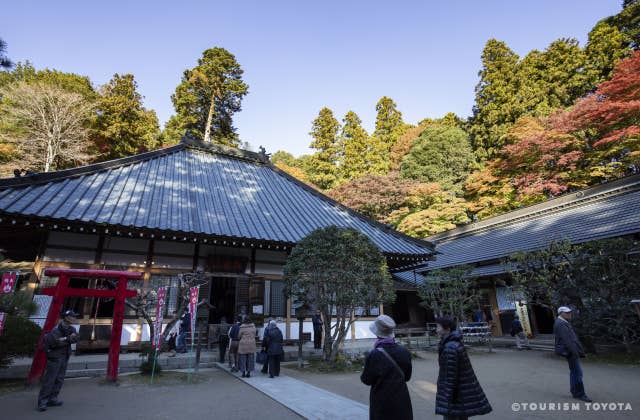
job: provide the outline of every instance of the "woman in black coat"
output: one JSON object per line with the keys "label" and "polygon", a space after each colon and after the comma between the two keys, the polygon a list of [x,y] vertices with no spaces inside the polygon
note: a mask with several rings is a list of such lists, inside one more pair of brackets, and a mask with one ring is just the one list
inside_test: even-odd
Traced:
{"label": "woman in black coat", "polygon": [[275,320],[271,320],[264,335],[265,345],[268,357],[269,374],[271,379],[279,375],[280,371],[280,364],[283,353],[283,336],[281,330],[278,328]]}
{"label": "woman in black coat", "polygon": [[399,344],[395,343],[393,331],[396,323],[388,316],[381,314],[369,328],[378,338],[373,350],[367,355],[363,372],[360,380],[365,384],[371,386],[370,395],[370,419],[381,420],[391,419],[396,420],[409,420],[413,419],[411,400],[406,382],[410,380],[412,372],[411,353]]}
{"label": "woman in black coat", "polygon": [[436,320],[438,334],[442,337],[439,346],[439,373],[437,383],[436,406],[435,413],[442,415],[447,419],[465,419],[471,416],[488,414],[492,409],[475,375],[462,340],[462,334],[456,330],[454,321],[448,318],[440,318]]}

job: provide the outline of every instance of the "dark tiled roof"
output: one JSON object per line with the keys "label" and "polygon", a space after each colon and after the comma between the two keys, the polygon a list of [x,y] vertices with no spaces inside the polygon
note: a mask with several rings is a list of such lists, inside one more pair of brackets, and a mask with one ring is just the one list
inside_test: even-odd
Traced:
{"label": "dark tiled roof", "polygon": [[0,180],[0,213],[52,220],[72,221],[142,229],[294,244],[315,229],[332,225],[355,228],[365,234],[387,255],[403,255],[424,258],[432,254],[432,244],[405,236],[342,206],[272,166],[264,155],[185,140],[182,144],[165,149],[90,166],[29,177]]}
{"label": "dark tiled roof", "polygon": [[602,185],[534,206],[480,222],[474,226],[463,227],[428,238],[436,244],[437,260],[429,263],[427,270],[450,267],[463,264],[492,263],[488,265],[481,265],[476,267],[473,274],[479,276],[493,275],[504,271],[497,260],[517,251],[528,251],[544,247],[556,240],[569,240],[573,243],[581,243],[593,240],[623,236],[640,232],[640,176],[634,176],[606,185]]}
{"label": "dark tiled roof", "polygon": [[409,284],[413,286],[417,286],[423,283],[424,277],[423,275],[419,273],[414,270],[405,271],[397,272],[392,273],[392,278],[397,281],[402,283]]}

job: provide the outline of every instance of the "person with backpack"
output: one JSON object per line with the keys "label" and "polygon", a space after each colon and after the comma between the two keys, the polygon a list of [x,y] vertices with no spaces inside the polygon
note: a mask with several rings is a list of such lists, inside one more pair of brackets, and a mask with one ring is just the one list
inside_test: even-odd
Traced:
{"label": "person with backpack", "polygon": [[189,312],[185,312],[180,319],[179,328],[179,333],[177,338],[176,351],[178,353],[186,353],[188,352],[187,348],[186,339],[187,334],[191,332],[191,316]]}
{"label": "person with backpack", "polygon": [[371,386],[369,416],[370,420],[384,420],[388,419],[399,420],[413,419],[412,405],[408,388],[406,384],[411,378],[412,372],[411,354],[407,349],[395,342],[394,329],[396,325],[394,320],[386,315],[379,315],[369,328],[377,337],[373,350],[369,352],[365,360],[365,365],[360,380],[366,385]]}
{"label": "person with backpack", "polygon": [[57,398],[64,382],[69,358],[72,350],[71,348],[72,344],[77,342],[77,334],[76,329],[71,325],[77,322],[78,314],[71,310],[66,310],[62,315],[62,319],[59,324],[44,336],[43,344],[47,359],[46,369],[42,381],[42,385],[38,397],[37,406],[39,411],[46,411],[48,407],[62,406],[63,402]]}

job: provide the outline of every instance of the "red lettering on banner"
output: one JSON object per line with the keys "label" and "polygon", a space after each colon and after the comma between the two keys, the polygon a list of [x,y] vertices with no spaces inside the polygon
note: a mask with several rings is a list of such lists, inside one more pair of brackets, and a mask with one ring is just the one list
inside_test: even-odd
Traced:
{"label": "red lettering on banner", "polygon": [[190,288],[190,300],[189,309],[191,316],[191,328],[192,342],[195,332],[197,306],[199,292],[199,286],[195,286]]}
{"label": "red lettering on banner", "polygon": [[17,276],[15,272],[9,272],[3,274],[2,278],[2,282],[0,285],[0,294],[8,294],[13,292],[16,282]]}

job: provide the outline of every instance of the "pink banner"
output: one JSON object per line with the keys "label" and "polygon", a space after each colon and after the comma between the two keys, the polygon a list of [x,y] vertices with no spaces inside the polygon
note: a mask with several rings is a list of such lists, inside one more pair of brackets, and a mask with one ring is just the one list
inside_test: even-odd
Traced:
{"label": "pink banner", "polygon": [[156,319],[154,329],[153,346],[154,350],[159,350],[161,345],[163,314],[163,309],[165,302],[166,292],[166,288],[163,287],[158,290],[157,294],[157,298]]}
{"label": "pink banner", "polygon": [[7,272],[9,273],[4,273],[2,277],[2,281],[0,285],[0,294],[9,294],[13,292],[16,283],[17,275],[15,272]]}
{"label": "pink banner", "polygon": [[194,338],[195,333],[196,317],[197,307],[199,292],[199,286],[195,286],[190,288],[190,293],[189,310],[190,314],[192,343]]}
{"label": "pink banner", "polygon": [[0,312],[0,335],[1,335],[4,329],[4,325],[5,321],[6,313],[2,312]]}

